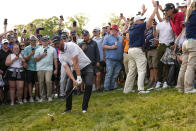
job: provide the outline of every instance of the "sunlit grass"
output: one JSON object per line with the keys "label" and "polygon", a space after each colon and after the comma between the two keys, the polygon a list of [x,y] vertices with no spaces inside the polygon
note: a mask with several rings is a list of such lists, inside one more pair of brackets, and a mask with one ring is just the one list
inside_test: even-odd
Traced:
{"label": "sunlit grass", "polygon": [[[22,105],[16,105],[12,107],[8,105],[0,106],[0,131],[15,130],[19,131],[24,130],[41,130],[39,131],[48,130],[65,130],[69,131],[76,130],[88,131],[96,130],[94,131],[109,130],[109,131],[118,130],[124,131],[131,130],[160,130],[164,131],[183,130],[196,130],[196,114],[195,110],[196,108],[196,94],[185,94],[179,93],[174,89],[168,89],[166,90],[158,91],[154,91],[149,94],[138,95],[137,93],[132,93],[125,95],[120,91],[116,91],[100,93],[93,93],[89,104],[89,108],[87,114],[82,114],[81,110],[82,96],[74,96],[73,101],[73,108],[72,113],[68,113],[63,115],[61,114],[65,108],[65,101],[61,99],[57,99],[52,102],[48,102],[40,103],[37,102],[33,103],[29,103]],[[53,122],[50,117],[49,118],[47,113],[55,114]]]}

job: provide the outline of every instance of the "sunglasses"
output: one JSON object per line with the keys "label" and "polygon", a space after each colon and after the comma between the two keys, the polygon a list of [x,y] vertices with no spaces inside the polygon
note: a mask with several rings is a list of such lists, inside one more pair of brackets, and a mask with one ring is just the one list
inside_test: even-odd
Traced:
{"label": "sunglasses", "polygon": [[21,45],[19,46],[24,47],[26,45]]}
{"label": "sunglasses", "polygon": [[36,40],[31,40],[31,42],[36,42]]}

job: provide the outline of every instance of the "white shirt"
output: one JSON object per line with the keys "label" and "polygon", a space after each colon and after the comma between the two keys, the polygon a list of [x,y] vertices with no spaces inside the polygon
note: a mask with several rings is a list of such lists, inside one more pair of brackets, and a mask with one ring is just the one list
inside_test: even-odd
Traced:
{"label": "white shirt", "polygon": [[162,43],[168,46],[170,45],[168,44],[174,42],[174,34],[172,30],[171,26],[169,22],[163,21],[164,22],[160,22],[157,26],[156,28],[159,33],[159,43]]}
{"label": "white shirt", "polygon": [[76,56],[78,56],[78,64],[79,62],[80,69],[82,69],[91,63],[90,59],[86,56],[80,47],[76,44],[72,42],[67,42],[69,43],[64,43],[64,52],[61,52],[60,50],[59,56],[59,60],[63,66],[67,64],[68,65],[71,67],[73,67],[73,63],[72,58]]}
{"label": "white shirt", "polygon": [[[10,65],[10,67],[15,68],[23,68],[23,65],[21,60],[19,59],[15,61],[14,61],[12,65]],[[11,60],[12,60],[17,56],[15,54],[11,54]],[[22,55],[20,53],[19,57],[22,58]],[[13,69],[9,69],[7,70],[13,71]]]}

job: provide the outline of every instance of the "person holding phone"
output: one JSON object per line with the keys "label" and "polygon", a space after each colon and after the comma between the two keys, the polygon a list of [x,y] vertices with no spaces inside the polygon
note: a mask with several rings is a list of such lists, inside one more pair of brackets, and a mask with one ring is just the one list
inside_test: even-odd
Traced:
{"label": "person holding phone", "polygon": [[116,83],[115,81],[118,76],[120,71],[122,67],[123,51],[122,41],[122,37],[119,34],[119,30],[118,25],[112,25],[111,30],[111,34],[106,36],[103,42],[103,46],[101,47],[105,50],[106,58],[106,72],[104,84],[104,90],[107,91],[114,90],[115,84]]}
{"label": "person holding phone", "polygon": [[17,94],[18,102],[19,104],[23,104],[22,99],[23,94],[24,78],[25,77],[23,65],[25,62],[25,61],[20,53],[20,50],[19,45],[15,44],[14,46],[13,44],[13,53],[7,56],[6,61],[5,63],[8,67],[6,75],[7,80],[8,79],[10,91],[11,106],[15,105],[14,104],[15,96],[15,91],[17,88]]}
{"label": "person holding phone", "polygon": [[[33,87],[33,83],[35,86],[35,98],[38,102],[39,100],[39,95],[38,80],[36,67],[36,63],[34,59],[34,55],[36,50],[37,50],[39,46],[37,44],[37,38],[35,36],[31,36],[30,39],[30,45],[26,47],[25,46],[24,53],[24,58],[27,62],[26,76],[26,80],[28,84],[28,90],[30,99],[29,100],[30,102],[34,102],[33,96],[32,93]],[[26,98],[25,96],[23,101],[26,102]]]}
{"label": "person holding phone", "polygon": [[[46,98],[50,103],[52,100],[52,82],[51,80],[53,72],[55,76],[56,74],[57,76],[58,70],[57,54],[56,49],[49,45],[49,38],[46,36],[45,36],[41,38],[42,44],[42,46],[39,46],[39,48],[35,50],[34,59],[36,63],[36,68],[38,77],[39,87],[40,94],[40,98],[39,102],[43,102]],[[44,87],[45,87],[46,84],[47,94],[45,93],[46,91]],[[53,70],[53,63],[55,67],[55,68],[54,72]]]}

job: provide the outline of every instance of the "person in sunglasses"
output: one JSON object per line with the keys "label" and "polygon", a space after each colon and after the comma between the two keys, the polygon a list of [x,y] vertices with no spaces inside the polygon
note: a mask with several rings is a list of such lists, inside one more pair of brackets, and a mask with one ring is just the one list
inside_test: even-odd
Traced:
{"label": "person in sunglasses", "polygon": [[[37,97],[35,97],[38,102],[39,98],[39,95],[38,82],[36,66],[36,61],[35,63],[34,56],[35,52],[39,46],[37,44],[36,46],[37,40],[38,39],[34,36],[31,36],[30,39],[30,45],[24,48],[24,58],[27,62],[26,79],[26,80],[28,83],[28,90],[30,98],[29,100],[30,102],[34,102],[33,95],[32,97],[32,92],[33,84],[35,84],[35,96]],[[26,95],[24,95],[24,100],[22,101],[26,102],[27,101],[26,99]]]}

